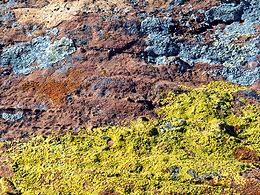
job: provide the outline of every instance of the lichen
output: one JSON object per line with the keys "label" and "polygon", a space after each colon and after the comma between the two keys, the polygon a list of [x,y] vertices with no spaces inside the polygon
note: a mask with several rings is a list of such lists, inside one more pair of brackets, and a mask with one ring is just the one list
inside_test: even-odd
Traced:
{"label": "lichen", "polygon": [[4,120],[8,120],[12,122],[13,122],[22,118],[23,116],[23,112],[19,112],[21,111],[18,112],[15,114],[6,113],[2,113],[2,117]]}
{"label": "lichen", "polygon": [[[245,105],[239,108],[243,114],[238,116],[230,110],[235,99],[232,94],[249,89],[225,82],[214,82],[206,86],[197,89],[185,88],[191,91],[185,94],[179,94],[171,93],[160,102],[161,107],[158,111],[158,118],[147,121],[138,120],[125,127],[113,126],[99,128],[80,130],[77,136],[71,134],[69,130],[66,135],[56,136],[44,136],[32,137],[29,142],[22,142],[12,143],[7,156],[15,174],[10,180],[14,186],[16,191],[25,194],[97,194],[107,191],[123,194],[166,194],[175,193],[182,194],[186,193],[193,194],[219,194],[223,192],[231,194],[244,187],[248,180],[239,175],[253,165],[250,161],[244,162],[237,160],[233,153],[237,148],[247,147],[246,151],[254,151],[257,156],[260,152],[259,140],[260,128],[260,108],[245,101]],[[182,127],[182,131],[175,131],[174,127]],[[248,141],[240,141],[246,137]],[[243,150],[235,153],[240,155]],[[161,131],[162,127],[166,131]]]}
{"label": "lichen", "polygon": [[22,90],[27,91],[25,92],[36,94],[41,98],[45,96],[52,101],[53,104],[60,104],[64,102],[64,101],[68,96],[68,94],[71,94],[75,92],[80,86],[79,81],[79,77],[82,72],[82,71],[76,68],[69,68],[67,72],[67,79],[63,81],[56,81],[52,79],[47,79],[44,83],[40,84],[39,83],[34,81],[26,82],[22,83],[21,86]]}
{"label": "lichen", "polygon": [[22,74],[26,75],[31,73],[35,68],[43,69],[47,69],[51,68],[51,65],[64,59],[69,55],[76,51],[76,47],[72,39],[64,37],[62,39],[58,40],[53,43],[50,43],[51,37],[47,36],[43,37],[39,36],[39,37],[35,38],[30,42],[23,43],[23,42],[16,45],[12,47],[4,49],[4,53],[0,56],[1,66],[11,66],[13,70],[16,74]]}
{"label": "lichen", "polygon": [[17,194],[17,193],[13,188],[10,182],[5,178],[0,178],[0,191],[1,195]]}
{"label": "lichen", "polygon": [[75,52],[76,50],[75,44],[74,44],[73,40],[66,37],[64,37],[60,40],[57,40],[46,49],[46,53],[50,62],[51,63],[55,63],[61,60],[65,59],[66,56]]}

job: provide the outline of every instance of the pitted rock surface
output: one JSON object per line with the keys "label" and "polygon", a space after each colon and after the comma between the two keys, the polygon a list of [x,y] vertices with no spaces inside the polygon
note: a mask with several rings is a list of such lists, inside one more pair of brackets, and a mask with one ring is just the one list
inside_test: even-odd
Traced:
{"label": "pitted rock surface", "polygon": [[162,1],[158,0],[138,1],[74,1],[54,0],[50,1],[18,0],[2,1],[0,5],[0,53],[1,92],[0,119],[1,126],[0,137],[5,140],[10,140],[27,136],[32,133],[40,134],[61,133],[66,129],[76,130],[83,128],[121,124],[143,116],[150,118],[156,116],[155,111],[158,107],[159,94],[175,90],[180,85],[186,85],[192,87],[199,87],[212,81],[219,80],[225,80],[245,86],[252,86],[253,90],[259,89],[259,80],[260,74],[259,61],[260,45],[259,20],[251,17],[258,14],[257,1],[202,1],[198,0],[182,1]]}
{"label": "pitted rock surface", "polygon": [[[11,141],[21,138],[28,138],[31,134],[42,135],[63,135],[67,129],[76,133],[81,129],[99,127],[110,125],[122,125],[138,118],[148,119],[157,117],[156,111],[160,106],[160,95],[171,92],[185,93],[185,90],[180,90],[179,85],[184,85],[192,88],[201,87],[213,81],[223,80],[244,86],[251,86],[250,90],[233,94],[238,99],[232,105],[231,111],[239,115],[239,109],[244,103],[238,100],[240,97],[248,99],[252,104],[259,105],[260,73],[260,1],[253,0],[134,0],[26,0],[1,0],[0,5],[0,143]],[[259,164],[259,156],[248,148],[238,148],[234,153],[234,157],[239,161]],[[14,173],[7,164],[3,163],[0,166],[0,178],[8,187],[12,187],[5,178],[12,177]],[[242,174],[244,178],[253,179],[254,182],[259,183],[260,170],[258,166]],[[159,132],[164,133],[167,128],[173,131],[184,131],[180,124],[176,125],[177,121],[169,121]],[[196,180],[207,180],[221,175],[206,174],[201,177],[192,168],[188,173]],[[181,167],[171,167],[172,179],[177,182]],[[249,187],[241,189],[242,194],[248,193],[248,189],[257,192],[253,185],[245,184]],[[231,136],[235,136],[240,133],[241,129],[233,127]],[[109,140],[109,145],[113,146],[113,140]],[[188,153],[192,156],[192,152],[187,149]],[[5,160],[1,155],[0,160]],[[108,139],[105,135],[102,139]]]}

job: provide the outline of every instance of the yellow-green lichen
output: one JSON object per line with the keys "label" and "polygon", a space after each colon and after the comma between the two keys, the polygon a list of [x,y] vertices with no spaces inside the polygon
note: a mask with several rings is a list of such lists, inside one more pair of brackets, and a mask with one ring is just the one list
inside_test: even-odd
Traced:
{"label": "yellow-green lichen", "polygon": [[[233,156],[234,147],[245,146],[260,153],[259,139],[260,131],[260,116],[259,108],[254,105],[246,105],[240,108],[243,115],[238,116],[231,111],[231,104],[234,99],[232,93],[248,89],[224,82],[213,82],[207,86],[197,89],[189,89],[190,93],[177,95],[172,92],[160,102],[162,106],[158,111],[158,120],[134,121],[130,126],[122,127],[117,126],[80,131],[78,136],[73,136],[69,134],[62,136],[46,136],[32,137],[30,142],[12,144],[8,154],[15,176],[9,179],[17,191],[23,194],[98,194],[109,189],[120,194],[154,194],[159,193],[163,194],[178,193],[203,194],[207,192],[218,194],[224,191],[235,193],[236,190],[232,188],[232,182],[242,186],[245,182],[240,173],[252,165],[240,162]],[[187,173],[190,169],[195,170],[200,179],[205,174],[211,174],[216,173],[212,181],[199,179]],[[243,130],[234,135],[227,129],[236,126]],[[180,171],[174,179],[174,172],[170,171],[175,165]],[[247,137],[246,143],[240,140]]]}

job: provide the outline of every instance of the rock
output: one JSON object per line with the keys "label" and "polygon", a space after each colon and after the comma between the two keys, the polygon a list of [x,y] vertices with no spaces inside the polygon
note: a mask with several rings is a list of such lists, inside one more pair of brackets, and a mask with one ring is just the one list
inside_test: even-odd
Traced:
{"label": "rock", "polygon": [[[73,130],[101,126],[124,124],[123,120],[129,122],[142,116],[149,119],[156,116],[155,110],[160,106],[160,94],[174,92],[178,95],[188,91],[178,89],[180,84],[190,87],[201,87],[215,80],[225,80],[247,86],[254,85],[254,90],[259,88],[259,35],[259,1],[224,1],[212,0],[198,1],[194,0],[188,1],[181,0],[169,1],[154,0],[144,1],[122,1],[110,0],[106,1],[74,0],[65,1],[61,0],[41,1],[28,0],[24,3],[13,1],[2,1],[0,7],[0,68],[1,92],[0,113],[5,115],[0,121],[1,137],[8,141],[33,132],[41,134],[48,134],[52,132],[60,133],[68,129]],[[185,132],[185,124],[177,124],[170,119],[171,124],[167,127],[162,125],[160,132],[175,131]],[[17,117],[17,112],[22,112],[22,118]],[[10,129],[14,130],[12,134],[8,133]],[[259,101],[254,98],[253,102]]]}
{"label": "rock", "polygon": [[5,120],[11,120],[9,121],[13,122],[22,118],[23,116],[23,112],[18,112],[15,114],[2,113],[2,118]]}
{"label": "rock", "polygon": [[146,42],[147,45],[151,45],[153,46],[148,46],[145,50],[148,56],[148,60],[153,62],[155,58],[159,56],[164,57],[173,56],[178,54],[178,47],[170,38],[166,36],[162,36],[161,34],[150,34],[148,38],[149,38]]}
{"label": "rock", "polygon": [[193,176],[195,180],[199,180],[200,178],[194,169],[190,169],[187,171],[187,175],[188,173],[192,178]]}
{"label": "rock", "polygon": [[222,178],[223,176],[216,173],[204,174],[200,178],[194,169],[190,169],[187,171],[187,175],[188,174],[193,177],[194,177],[195,180],[204,180],[204,181],[208,180],[212,180],[212,179],[217,177],[218,178]]}
{"label": "rock", "polygon": [[170,171],[172,174],[172,180],[174,181],[178,181],[178,174],[181,172],[182,168],[183,167],[173,166],[171,168],[170,166]]}
{"label": "rock", "polygon": [[55,27],[64,21],[72,21],[77,18],[78,14],[83,12],[86,13],[109,12],[111,7],[115,2],[119,9],[129,7],[123,2],[118,3],[111,0],[107,2],[103,0],[102,1],[98,1],[94,3],[90,0],[70,1],[71,2],[51,0],[49,4],[41,8],[36,9],[34,8],[25,8],[15,9],[14,11],[16,18],[19,23],[25,23],[29,21],[36,23],[40,23],[49,28]]}
{"label": "rock", "polygon": [[260,174],[260,168],[258,167],[254,167],[256,168],[251,168],[248,170],[242,173],[242,176],[245,178],[254,179],[259,182],[260,180],[259,176]]}
{"label": "rock", "polygon": [[228,22],[226,23],[231,22],[240,21],[243,13],[243,6],[240,4],[236,6],[234,6],[231,4],[223,4],[217,7],[214,7],[207,11],[206,12],[207,21],[212,22],[217,21]]}

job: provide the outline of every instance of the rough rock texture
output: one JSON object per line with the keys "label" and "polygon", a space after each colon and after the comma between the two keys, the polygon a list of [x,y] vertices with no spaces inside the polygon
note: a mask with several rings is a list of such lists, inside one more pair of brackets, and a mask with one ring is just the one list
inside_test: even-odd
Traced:
{"label": "rough rock texture", "polygon": [[[39,3],[37,7],[34,1],[11,1],[1,5],[2,18],[1,53],[1,111],[1,137],[7,140],[28,135],[28,133],[46,133],[55,132],[60,133],[66,129],[77,130],[77,129],[110,124],[115,125],[128,121],[140,116],[155,117],[154,109],[158,106],[159,93],[168,92],[178,87],[179,84],[185,84],[189,86],[201,86],[219,78],[212,77],[204,70],[211,71],[215,69],[209,65],[200,63],[194,64],[175,56],[179,53],[179,45],[185,41],[193,41],[191,28],[187,28],[178,19],[181,7],[168,2],[158,1],[142,2],[122,2],[119,6],[117,1],[110,1],[106,4],[102,1],[97,1],[93,4],[85,1],[52,1]],[[200,32],[203,15],[197,12],[200,18],[197,23],[192,17],[182,17],[186,21],[191,20],[193,26]],[[199,2],[189,2],[198,7]],[[15,117],[17,113],[22,113],[21,117]],[[103,8],[97,9],[96,3]],[[12,121],[7,118],[12,116]],[[73,13],[76,8],[77,14]],[[174,33],[177,36],[171,37]]]}
{"label": "rough rock texture", "polygon": [[[25,138],[32,134],[40,135],[63,134],[66,129],[77,131],[81,129],[112,125],[120,125],[138,118],[153,118],[157,116],[155,111],[160,105],[160,94],[167,93],[173,91],[186,92],[180,90],[179,85],[184,85],[190,87],[200,87],[213,81],[223,80],[244,86],[253,87],[247,94],[234,94],[238,97],[253,98],[252,103],[259,104],[257,93],[260,89],[260,20],[259,1],[181,0],[149,0],[145,1],[133,0],[98,0],[5,0],[0,2],[0,138],[0,142],[11,141],[18,138]],[[233,105],[232,110],[239,113],[237,109],[243,102],[237,101],[237,105]],[[7,177],[1,175],[4,169],[0,166],[0,177]],[[242,158],[238,150],[236,154],[238,159]]]}

